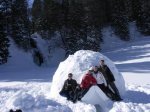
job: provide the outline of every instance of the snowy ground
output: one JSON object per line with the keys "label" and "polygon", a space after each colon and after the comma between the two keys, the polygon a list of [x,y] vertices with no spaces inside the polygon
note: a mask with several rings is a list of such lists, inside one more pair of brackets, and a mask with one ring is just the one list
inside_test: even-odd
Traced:
{"label": "snowy ground", "polygon": [[127,84],[129,83],[136,84],[144,85],[146,84],[150,84],[150,79],[149,81],[150,75],[150,39],[148,36],[147,38],[145,37],[142,41],[138,41],[129,43],[128,44],[124,44],[125,47],[118,48],[110,52],[104,52],[104,54],[112,60],[115,64],[121,73],[123,74],[124,78],[125,79]]}
{"label": "snowy ground", "polygon": [[[3,66],[0,66],[0,112],[7,112],[9,108],[20,108],[28,112],[96,112],[96,108],[98,111],[98,107],[85,103],[79,102],[75,104],[68,102],[64,100],[59,102],[55,100],[48,97],[50,92],[52,76],[56,69],[56,67],[46,68],[45,67],[41,68],[36,67],[33,63],[29,63],[29,67],[27,62],[24,68],[18,66],[22,64],[21,61],[16,64],[16,66],[12,64],[13,62]],[[122,43],[116,46],[115,45],[118,41],[112,42],[114,45],[110,53],[107,49],[103,50],[103,54],[113,61],[116,65],[120,72],[122,73],[125,80],[126,86],[127,91],[123,101],[119,102],[109,102],[109,111],[112,112],[150,112],[150,67],[150,37],[145,37],[139,41],[132,41],[128,43]],[[25,61],[30,60],[29,58]],[[22,55],[25,56],[25,54]]]}

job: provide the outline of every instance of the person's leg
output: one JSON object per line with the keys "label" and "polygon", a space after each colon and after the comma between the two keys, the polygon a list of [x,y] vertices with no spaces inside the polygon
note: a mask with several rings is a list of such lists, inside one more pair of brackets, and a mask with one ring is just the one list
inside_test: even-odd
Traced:
{"label": "person's leg", "polygon": [[105,86],[106,94],[111,100],[116,100],[116,95],[109,89],[111,88],[106,87]]}
{"label": "person's leg", "polygon": [[115,94],[120,95],[118,90],[114,82],[110,82],[109,84],[111,88],[112,88],[115,93]]}
{"label": "person's leg", "polygon": [[21,109],[17,109],[16,112],[22,112],[22,110]]}
{"label": "person's leg", "polygon": [[114,99],[121,100],[122,100],[118,89],[117,88],[114,82],[110,82],[109,84],[111,88],[112,88],[115,93],[115,97],[117,97]]}
{"label": "person's leg", "polygon": [[107,87],[103,84],[98,84],[98,87],[104,92],[106,96],[110,98],[112,100],[114,100],[114,96],[115,96],[113,92]]}
{"label": "person's leg", "polygon": [[73,100],[74,104],[78,99],[80,101],[81,100],[80,96],[81,90],[80,88],[76,88],[74,92]]}
{"label": "person's leg", "polygon": [[80,100],[83,96],[84,98],[84,96],[88,91],[90,88],[85,88],[87,89],[81,89],[81,91],[79,93],[79,98]]}
{"label": "person's leg", "polygon": [[12,109],[8,111],[10,112],[15,112],[12,110]]}
{"label": "person's leg", "polygon": [[61,91],[59,94],[62,96],[67,98],[68,101],[70,98],[69,91],[63,90],[65,91]]}
{"label": "person's leg", "polygon": [[73,92],[75,91],[69,91],[69,96],[68,96],[71,101],[73,101],[75,93]]}
{"label": "person's leg", "polygon": [[97,84],[100,89],[105,93],[106,89],[105,91],[105,85],[103,84]]}
{"label": "person's leg", "polygon": [[76,95],[78,100],[81,100],[82,96],[82,89],[80,87],[78,90],[77,88]]}
{"label": "person's leg", "polygon": [[64,97],[66,97],[66,91],[64,90],[62,91],[60,91],[59,94]]}

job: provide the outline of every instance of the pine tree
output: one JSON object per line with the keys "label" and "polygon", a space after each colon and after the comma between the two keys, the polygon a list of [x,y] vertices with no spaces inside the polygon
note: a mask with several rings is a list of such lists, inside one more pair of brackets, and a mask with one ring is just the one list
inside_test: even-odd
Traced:
{"label": "pine tree", "polygon": [[67,15],[68,17],[67,24],[66,26],[68,30],[67,31],[67,35],[65,39],[68,47],[69,49],[68,48],[68,53],[71,54],[75,52],[80,49],[83,49],[84,43],[83,39],[85,36],[84,31],[85,27],[84,24],[85,26],[84,17],[85,19],[84,13],[83,4],[73,0],[70,0],[69,5],[68,15]]}
{"label": "pine tree", "polygon": [[42,28],[43,24],[42,26],[43,18],[43,12],[44,14],[43,9],[43,4],[41,0],[34,0],[32,7],[32,25],[33,33],[36,32],[40,32],[41,31],[43,27]]}
{"label": "pine tree", "polygon": [[142,34],[146,35],[150,35],[150,15],[149,17],[150,13],[150,1],[146,0],[139,0],[135,1],[133,0],[133,6],[135,7],[133,11],[134,11],[134,15],[138,29]]}
{"label": "pine tree", "polygon": [[126,12],[125,4],[123,0],[113,0],[113,1],[111,0],[111,2],[109,1],[111,7],[110,10],[111,14],[110,12],[111,16],[111,25],[114,29],[115,34],[120,37],[120,39],[127,41],[130,39],[129,36],[128,22],[128,18]]}
{"label": "pine tree", "polygon": [[2,5],[5,7],[4,17],[5,15],[5,26],[7,27],[5,27],[7,35],[10,35],[11,31],[11,6],[12,0],[7,0],[9,1],[4,0],[6,1],[3,0],[1,1],[5,4]]}
{"label": "pine tree", "polygon": [[[101,19],[100,15],[97,10],[98,9],[93,10],[95,4],[91,1],[87,3],[88,2],[82,1],[68,0],[64,0],[62,5],[63,7],[63,25],[61,32],[65,47],[66,50],[68,54],[71,54],[80,49],[82,49],[98,51],[100,50],[100,45],[99,43],[101,39],[102,35],[100,29],[105,23],[105,19]],[[85,10],[87,9],[90,9],[90,11]],[[97,4],[97,8],[101,8],[98,6]],[[99,18],[96,17],[100,16],[99,17]],[[92,7],[91,5],[92,3]],[[96,11],[96,15],[95,13]]]}
{"label": "pine tree", "polygon": [[125,2],[125,8],[126,12],[129,22],[131,22],[135,21],[133,18],[132,13],[133,15],[133,11],[132,2],[134,0],[125,0],[124,4]]}
{"label": "pine tree", "polygon": [[142,3],[143,1],[143,6],[142,4],[143,10],[142,18],[143,22],[143,34],[146,35],[150,35],[150,1],[148,0],[143,0]]}
{"label": "pine tree", "polygon": [[139,0],[131,0],[132,14],[132,19],[135,20],[137,19],[139,11],[139,9],[141,9]]}
{"label": "pine tree", "polygon": [[60,15],[59,13],[60,17],[59,21],[61,21],[60,24],[61,22],[59,29],[60,27],[59,32],[62,40],[63,46],[66,52],[66,56],[68,56],[69,52],[69,47],[67,43],[66,38],[68,34],[67,35],[68,30],[67,26],[68,28],[68,20],[69,6],[69,0],[62,0],[62,2],[60,6],[61,8],[60,7],[61,11]]}
{"label": "pine tree", "polygon": [[3,0],[1,1],[0,2],[0,7],[1,5],[0,10],[0,18],[1,16],[0,21],[0,65],[6,63],[7,63],[9,55],[9,50],[8,49],[9,45],[9,41],[7,37],[6,38],[7,34],[5,33],[7,33],[6,29],[7,31],[6,23],[7,25],[6,21],[7,23],[6,18],[7,20],[6,15],[6,9],[7,9],[6,5],[7,7],[6,2],[7,1]]}
{"label": "pine tree", "polygon": [[59,19],[60,11],[60,4],[56,2],[53,0],[44,0],[43,3],[44,7],[43,5],[44,9],[43,7],[44,12],[43,19],[43,29],[46,33],[47,34],[45,38],[50,38],[54,35],[55,31],[57,31],[60,26],[60,20],[59,22],[60,17]]}
{"label": "pine tree", "polygon": [[26,51],[30,48],[29,41],[30,35],[29,24],[29,20],[27,10],[27,1],[25,0],[14,0],[12,4],[12,37],[18,47],[21,48]]}
{"label": "pine tree", "polygon": [[107,20],[106,21],[105,8],[105,3],[104,1],[94,0],[88,0],[85,4],[86,16],[85,14],[86,21],[85,19],[86,25],[86,37],[85,42],[86,42],[84,46],[85,46],[85,49],[96,51],[99,51],[100,49],[100,42],[102,39],[101,29],[105,24]]}
{"label": "pine tree", "polygon": [[87,11],[88,21],[91,23],[89,23],[91,27],[93,25],[97,27],[102,27],[106,25],[108,20],[106,19],[108,19],[106,13],[107,8],[105,7],[107,7],[106,0],[87,0],[86,6],[85,6]]}

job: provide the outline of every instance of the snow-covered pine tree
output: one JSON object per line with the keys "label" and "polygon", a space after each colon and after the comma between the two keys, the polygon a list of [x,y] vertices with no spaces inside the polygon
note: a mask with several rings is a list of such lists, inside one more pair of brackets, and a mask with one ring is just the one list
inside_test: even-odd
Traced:
{"label": "snow-covered pine tree", "polygon": [[113,28],[116,35],[121,39],[127,41],[130,39],[129,36],[128,20],[128,17],[126,11],[125,4],[124,2],[126,1],[120,0],[109,0],[110,5],[110,9],[109,9],[111,16],[111,25]]}
{"label": "snow-covered pine tree", "polygon": [[29,19],[27,11],[27,1],[25,0],[13,0],[12,5],[12,37],[18,47],[26,51],[29,50],[30,46],[29,40],[30,36],[29,21]]}
{"label": "snow-covered pine tree", "polygon": [[0,65],[6,63],[7,63],[7,62],[9,55],[9,49],[8,51],[9,45],[9,39],[7,38],[6,23],[7,22],[6,19],[7,19],[6,16],[6,9],[7,9],[6,5],[7,7],[6,2],[5,0],[1,0],[0,3]]}

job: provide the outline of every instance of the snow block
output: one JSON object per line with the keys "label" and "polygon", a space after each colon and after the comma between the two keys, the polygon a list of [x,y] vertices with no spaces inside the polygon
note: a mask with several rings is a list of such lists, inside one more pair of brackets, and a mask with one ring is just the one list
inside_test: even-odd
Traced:
{"label": "snow block", "polygon": [[[80,50],[73,54],[75,55],[70,55],[65,61],[61,62],[53,77],[52,85],[51,86],[50,97],[57,99],[61,98],[60,94],[59,96],[59,91],[61,90],[65,80],[68,78],[68,73],[73,73],[73,79],[77,80],[78,83],[81,83],[82,78],[91,66],[99,65],[99,61],[102,59],[104,59],[106,64],[110,69],[114,75],[116,81],[115,82],[116,85],[122,97],[123,94],[124,96],[125,90],[125,82],[121,74],[117,69],[111,60],[109,59],[105,56],[98,52],[96,52],[88,50]],[[101,96],[98,97],[106,101],[108,99],[103,97],[105,96],[106,97],[100,89],[99,91]],[[93,97],[89,97],[90,99],[87,99],[86,103],[87,102],[93,104],[93,100],[90,100]],[[91,95],[88,93],[87,93],[87,94]],[[90,88],[93,89],[95,88]],[[96,101],[95,102],[96,104]]]}
{"label": "snow block", "polygon": [[82,99],[82,101],[86,102],[87,103],[93,104],[94,105],[99,104],[101,108],[101,111],[104,112],[108,112],[108,110],[107,106],[109,98],[103,93],[101,89],[100,90],[98,86],[92,86],[89,90],[84,96]]}

